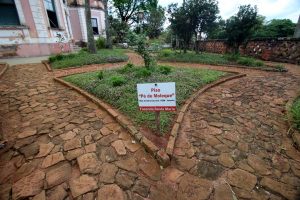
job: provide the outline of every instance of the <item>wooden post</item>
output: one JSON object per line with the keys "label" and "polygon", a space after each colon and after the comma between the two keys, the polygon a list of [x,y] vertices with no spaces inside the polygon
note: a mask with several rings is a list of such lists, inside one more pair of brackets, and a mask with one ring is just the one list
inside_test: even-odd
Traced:
{"label": "wooden post", "polygon": [[158,135],[161,135],[160,128],[160,111],[156,111],[155,115],[156,113],[155,118],[156,122],[157,130]]}

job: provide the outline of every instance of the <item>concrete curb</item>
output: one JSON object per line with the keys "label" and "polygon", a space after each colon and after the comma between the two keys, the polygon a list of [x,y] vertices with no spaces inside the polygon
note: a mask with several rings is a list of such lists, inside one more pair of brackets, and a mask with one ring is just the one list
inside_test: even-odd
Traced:
{"label": "concrete curb", "polygon": [[7,63],[0,63],[0,64],[5,65],[4,67],[0,72],[0,79],[4,74],[7,70],[8,70],[9,66]]}
{"label": "concrete curb", "polygon": [[221,79],[217,81],[212,83],[205,86],[195,93],[188,99],[185,102],[179,111],[179,112],[175,121],[175,123],[171,131],[166,150],[166,153],[171,157],[172,157],[176,140],[177,138],[181,123],[182,123],[184,116],[190,106],[196,99],[198,97],[202,94],[206,92],[208,90],[221,84],[231,80],[241,78],[246,76],[246,74],[238,74],[234,73],[236,74],[228,77],[221,78]]}
{"label": "concrete curb", "polygon": [[54,80],[71,89],[74,90],[88,99],[97,105],[105,110],[110,115],[124,128],[134,137],[136,141],[137,141],[154,157],[158,160],[159,164],[165,167],[166,167],[171,164],[170,163],[170,159],[165,150],[161,149],[160,149],[148,139],[141,134],[140,132],[127,117],[123,115],[117,110],[113,108],[108,104],[100,100],[96,97],[81,89],[67,82],[60,78],[55,77]]}
{"label": "concrete curb", "polygon": [[42,62],[45,66],[48,72],[53,72],[53,70],[50,65],[49,62],[50,61],[44,60]]}

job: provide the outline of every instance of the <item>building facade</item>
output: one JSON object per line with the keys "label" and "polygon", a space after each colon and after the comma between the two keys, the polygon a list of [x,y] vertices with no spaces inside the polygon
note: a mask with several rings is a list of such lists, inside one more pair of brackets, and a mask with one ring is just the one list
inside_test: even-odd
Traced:
{"label": "building facade", "polygon": [[[87,42],[86,21],[84,9],[84,0],[7,0],[0,0],[0,57],[9,57],[13,56],[22,57],[28,57],[48,55],[68,52],[72,51],[72,45],[77,42]],[[94,33],[96,38],[101,35],[105,36],[104,32],[105,28],[105,18],[102,1],[96,0],[90,0],[91,5],[92,19]]]}

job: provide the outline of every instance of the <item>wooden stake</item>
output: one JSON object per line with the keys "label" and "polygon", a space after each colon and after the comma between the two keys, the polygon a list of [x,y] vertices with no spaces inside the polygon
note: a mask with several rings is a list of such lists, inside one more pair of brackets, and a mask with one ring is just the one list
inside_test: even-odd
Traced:
{"label": "wooden stake", "polygon": [[156,121],[157,131],[158,135],[161,135],[160,128],[160,111],[156,111],[156,113],[155,117]]}

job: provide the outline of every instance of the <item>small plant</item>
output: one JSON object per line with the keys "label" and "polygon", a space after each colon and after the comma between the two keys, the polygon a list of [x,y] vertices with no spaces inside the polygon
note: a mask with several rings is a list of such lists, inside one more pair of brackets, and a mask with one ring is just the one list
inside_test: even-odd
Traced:
{"label": "small plant", "polygon": [[281,72],[285,72],[288,70],[283,66],[285,65],[279,64],[278,64],[274,66],[275,69]]}
{"label": "small plant", "polygon": [[258,61],[260,60],[256,61],[255,60],[255,64],[254,62],[255,66],[259,67],[263,67],[264,66],[264,62],[262,61]]}
{"label": "small plant", "polygon": [[83,53],[88,52],[88,48],[87,47],[83,47],[79,52],[79,53]]}
{"label": "small plant", "polygon": [[167,57],[171,56],[173,52],[171,51],[173,50],[167,49],[163,49],[165,50],[161,50],[159,54],[160,57]]}
{"label": "small plant", "polygon": [[230,53],[232,54],[227,54],[224,56],[228,61],[235,62],[240,58],[240,55],[238,54]]}
{"label": "small plant", "polygon": [[111,82],[113,87],[117,87],[125,84],[126,83],[126,79],[125,81],[124,77],[120,76],[113,76],[113,78],[112,76],[110,80]]}
{"label": "small plant", "polygon": [[101,37],[99,37],[96,41],[96,45],[97,49],[104,49],[106,46],[106,42],[105,38]]}
{"label": "small plant", "polygon": [[49,58],[50,63],[57,61],[63,60],[64,56],[61,54],[57,54],[59,55],[51,56]]}
{"label": "small plant", "polygon": [[293,104],[290,110],[291,116],[292,114],[292,118],[295,128],[299,130],[300,132],[300,96]]}
{"label": "small plant", "polygon": [[159,69],[160,73],[166,75],[170,74],[172,70],[171,67],[165,66],[161,66]]}
{"label": "small plant", "polygon": [[139,78],[143,78],[151,76],[151,71],[145,68],[141,68],[136,71],[135,76]]}
{"label": "small plant", "polygon": [[104,78],[104,74],[103,71],[100,71],[97,75],[98,79],[101,80]]}
{"label": "small plant", "polygon": [[255,60],[251,58],[239,58],[237,61],[238,64],[248,66],[255,66]]}
{"label": "small plant", "polygon": [[119,73],[123,73],[122,74],[131,72],[134,68],[135,67],[134,64],[130,63],[126,64],[125,66],[119,70],[121,72]]}

